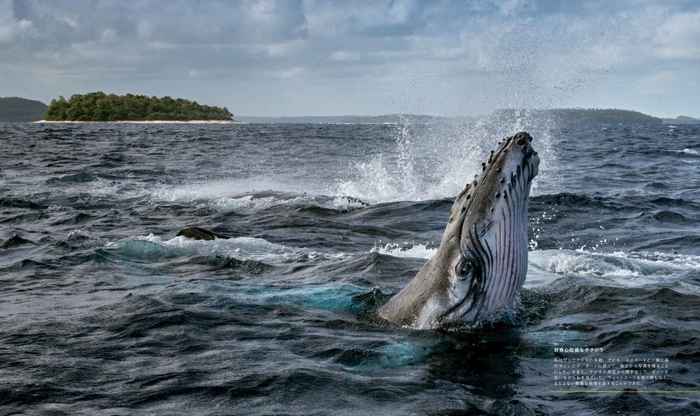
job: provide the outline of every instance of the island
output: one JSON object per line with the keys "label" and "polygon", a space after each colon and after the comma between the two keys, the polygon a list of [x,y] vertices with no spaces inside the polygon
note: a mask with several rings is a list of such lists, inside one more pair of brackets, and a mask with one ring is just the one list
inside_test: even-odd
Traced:
{"label": "island", "polygon": [[43,102],[17,97],[0,97],[0,122],[32,122],[40,119],[44,116],[47,106]]}
{"label": "island", "polygon": [[[636,111],[617,109],[594,109],[572,108],[546,109],[516,109],[498,109],[486,117],[493,120],[501,120],[505,123],[522,118],[527,119],[539,118],[552,120],[567,125],[624,124],[660,124],[666,120]],[[241,116],[237,119],[247,122],[258,123],[339,123],[396,124],[473,123],[484,117],[464,116],[449,117],[429,115],[411,114],[390,114],[375,116],[354,116],[296,117],[251,117]],[[680,120],[690,124],[694,119],[687,117],[681,117],[672,120]]]}
{"label": "island", "polygon": [[74,94],[67,101],[62,95],[57,99],[52,100],[46,110],[43,122],[146,122],[165,121],[180,122],[209,121],[232,122],[233,116],[226,107],[221,107],[202,105],[194,101],[166,96],[161,98],[129,94],[124,95],[108,94],[101,92],[93,92],[85,94]]}
{"label": "island", "polygon": [[675,118],[664,118],[663,120],[663,124],[700,124],[700,119],[682,115]]}
{"label": "island", "polygon": [[556,108],[554,109],[542,109],[528,110],[510,109],[500,110],[494,113],[496,116],[508,118],[517,118],[518,114],[527,114],[536,117],[550,118],[563,124],[576,125],[623,124],[621,125],[640,124],[662,124],[662,119],[645,114],[637,111],[608,108]]}

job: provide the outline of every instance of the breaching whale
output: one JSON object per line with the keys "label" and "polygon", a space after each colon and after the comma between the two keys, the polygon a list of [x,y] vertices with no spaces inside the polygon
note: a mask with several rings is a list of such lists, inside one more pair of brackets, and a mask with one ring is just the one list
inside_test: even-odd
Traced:
{"label": "breaching whale", "polygon": [[463,324],[473,324],[499,319],[504,313],[515,307],[526,276],[528,251],[527,234],[527,215],[529,194],[532,180],[538,174],[539,158],[531,143],[533,138],[527,133],[521,132],[502,141],[486,162],[482,164],[483,170],[456,198],[439,248],[434,256],[420,270],[412,281],[378,310],[379,317],[396,325],[424,329],[430,329]]}

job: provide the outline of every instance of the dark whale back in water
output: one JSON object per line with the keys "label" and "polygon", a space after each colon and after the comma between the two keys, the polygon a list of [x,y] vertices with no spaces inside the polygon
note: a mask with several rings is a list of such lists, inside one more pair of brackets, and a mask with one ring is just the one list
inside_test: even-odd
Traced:
{"label": "dark whale back in water", "polygon": [[186,227],[179,231],[176,236],[182,236],[193,239],[198,240],[205,240],[210,241],[219,238],[225,239],[230,237],[219,234],[197,227]]}

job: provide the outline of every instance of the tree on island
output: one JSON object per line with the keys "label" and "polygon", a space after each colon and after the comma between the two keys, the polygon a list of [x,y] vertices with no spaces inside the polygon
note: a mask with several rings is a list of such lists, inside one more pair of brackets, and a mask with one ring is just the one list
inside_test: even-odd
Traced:
{"label": "tree on island", "polygon": [[101,92],[92,92],[92,93],[72,95],[68,101],[62,95],[57,99],[52,100],[46,110],[45,117],[46,121],[94,121],[98,122],[117,121],[154,121],[158,120],[169,121],[210,120],[231,120],[233,116],[226,107],[221,107],[201,105],[194,101],[179,99],[174,99],[168,96],[160,98],[129,94],[124,95],[108,94]]}

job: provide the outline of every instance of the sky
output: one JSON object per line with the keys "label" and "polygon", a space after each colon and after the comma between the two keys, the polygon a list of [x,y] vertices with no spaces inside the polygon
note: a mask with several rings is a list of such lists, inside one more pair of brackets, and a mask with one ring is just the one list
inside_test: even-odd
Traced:
{"label": "sky", "polygon": [[449,116],[486,114],[498,108],[624,108],[664,117],[682,115],[700,117],[700,1],[648,0],[582,1],[551,0],[433,1],[404,0],[338,1],[312,0],[178,1],[0,0],[0,96],[19,96],[48,102],[53,98],[94,91],[122,94],[128,93],[185,98],[205,104],[225,106],[235,115],[280,116],[325,115],[373,115],[403,112]]}

